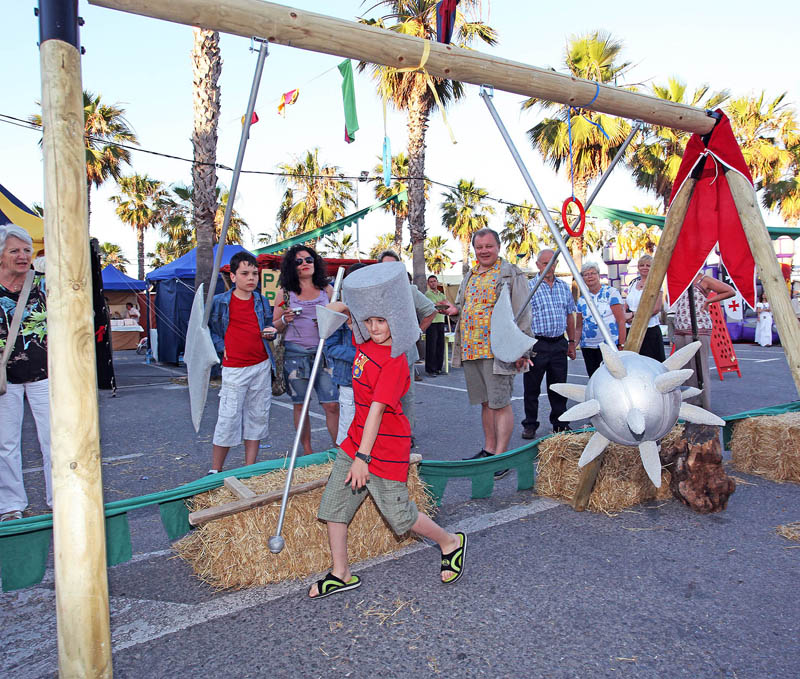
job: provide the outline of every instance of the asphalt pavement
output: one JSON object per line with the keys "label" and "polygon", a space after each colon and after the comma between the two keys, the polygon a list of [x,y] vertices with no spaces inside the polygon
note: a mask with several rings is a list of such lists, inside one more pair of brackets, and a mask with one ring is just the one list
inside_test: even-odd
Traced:
{"label": "asphalt pavement", "polygon": [[[438,551],[422,542],[392,555],[354,566],[365,583],[360,589],[315,602],[304,597],[308,582],[293,582],[236,592],[215,592],[197,580],[171,550],[154,507],[130,513],[134,560],[109,569],[114,667],[116,677],[168,677],[201,672],[208,677],[565,677],[671,677],[750,679],[797,678],[798,606],[800,602],[800,549],[774,532],[778,525],[800,520],[800,488],[731,471],[738,484],[725,512],[700,517],[676,501],[652,502],[612,516],[574,512],[569,506],[517,490],[513,473],[497,483],[491,499],[471,500],[469,481],[450,481],[436,520],[451,529],[466,530],[470,538],[465,575],[454,587],[438,583]],[[148,365],[132,351],[115,353],[118,393],[100,392],[101,436],[106,502],[166,489],[201,477],[208,469],[218,396],[212,387],[199,434],[191,427],[184,369],[166,365]],[[0,595],[0,623],[5,641],[0,650],[0,675],[22,679],[54,676],[57,664],[53,574],[51,568],[40,586]],[[427,459],[460,459],[480,450],[479,408],[468,405],[462,371],[416,382],[417,450]],[[712,368],[712,409],[722,416],[797,398],[781,347],[735,346],[743,377],[728,373],[722,382]],[[23,466],[33,512],[45,511],[41,462],[29,415],[23,426]],[[284,396],[272,403],[271,436],[259,459],[285,456],[293,441],[291,404]],[[330,446],[320,407],[312,402],[312,441],[316,451]],[[522,380],[516,379],[513,404],[517,424],[511,447],[521,446]],[[588,381],[581,359],[570,363],[570,382]],[[229,468],[244,463],[240,446],[229,453]],[[548,404],[543,384],[540,421],[547,423]]]}

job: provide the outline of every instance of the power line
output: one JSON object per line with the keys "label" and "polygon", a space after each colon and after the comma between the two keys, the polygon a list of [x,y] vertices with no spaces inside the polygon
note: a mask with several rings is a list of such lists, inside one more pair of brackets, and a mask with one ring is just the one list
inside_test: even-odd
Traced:
{"label": "power line", "polygon": [[[241,174],[248,174],[281,177],[292,177],[312,179],[335,179],[360,182],[365,181],[371,182],[383,180],[383,175],[367,175],[366,179],[361,175],[346,175],[342,173],[334,175],[299,174],[275,171],[242,169]],[[112,142],[107,139],[88,135],[89,140],[138,152],[197,165],[213,166],[217,169],[228,171],[233,171],[232,167],[219,163],[210,163],[160,152],[128,144],[117,142]],[[41,131],[41,125],[31,121],[0,113],[0,122],[15,125],[22,128],[37,131]],[[426,177],[399,176],[393,175],[392,179],[403,181],[422,180],[431,184],[457,191],[460,187]],[[539,207],[528,204],[522,204],[487,194],[483,198],[508,207],[527,208],[534,212],[540,212]],[[548,212],[560,216],[560,210],[549,208]],[[479,191],[475,190],[469,192],[477,195]]]}

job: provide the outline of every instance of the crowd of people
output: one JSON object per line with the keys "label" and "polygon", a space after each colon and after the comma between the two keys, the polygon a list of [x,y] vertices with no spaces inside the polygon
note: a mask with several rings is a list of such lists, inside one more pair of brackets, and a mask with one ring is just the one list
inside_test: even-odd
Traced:
{"label": "crowd of people", "polygon": [[[451,365],[463,367],[469,404],[481,406],[482,446],[466,459],[479,459],[506,452],[515,426],[511,403],[514,376],[523,373],[524,397],[523,439],[534,439],[540,431],[539,405],[542,382],[546,377],[550,427],[555,432],[569,429],[559,418],[566,411],[568,399],[548,389],[551,384],[568,381],[568,361],[576,358],[579,344],[589,376],[600,366],[602,333],[585,298],[575,299],[569,285],[555,275],[555,267],[547,268],[556,253],[549,249],[540,251],[535,263],[540,273],[530,281],[520,268],[500,256],[500,238],[488,227],[474,234],[472,242],[476,263],[464,276],[453,303],[446,298],[435,275],[429,276],[424,295],[407,278],[419,333],[425,333],[425,374],[434,378],[444,370],[445,328],[452,322],[454,345]],[[221,472],[230,448],[244,442],[245,464],[256,462],[260,442],[268,437],[273,375],[282,376],[294,407],[294,428],[300,428],[303,453],[313,452],[308,414],[301,423],[302,404],[308,389],[313,389],[324,414],[332,444],[341,446],[348,437],[359,405],[353,373],[359,350],[349,326],[344,324],[325,340],[321,366],[312,380],[312,366],[320,338],[316,315],[318,306],[330,305],[333,291],[324,260],[309,245],[295,245],[283,256],[274,307],[258,290],[258,263],[248,252],[237,253],[230,262],[231,289],[214,298],[208,327],[222,363],[222,380],[209,474]],[[50,487],[46,304],[44,275],[29,275],[34,247],[26,231],[13,226],[0,229],[0,348],[9,345],[3,356],[8,385],[0,397],[0,519],[18,519],[28,503],[22,480],[20,439],[24,397],[29,401],[36,423],[44,461],[48,505],[52,502]],[[708,307],[735,294],[731,287],[711,277],[699,275],[675,306],[674,341],[678,349],[693,340],[688,297],[693,294],[697,332],[702,343],[700,370],[705,388],[695,402],[709,409],[708,354],[712,323]],[[625,300],[617,289],[601,281],[598,264],[585,262],[580,272],[596,309],[619,348],[624,346],[627,330],[637,310],[653,259],[647,254],[638,260],[638,278],[631,282]],[[503,286],[509,290],[519,329],[536,340],[531,351],[510,364],[492,354],[490,317]],[[410,378],[396,408],[408,422],[411,447],[415,428],[414,393],[415,365],[420,357],[414,345],[404,354]],[[663,362],[664,347],[659,320],[664,301],[658,296],[640,352]],[[379,263],[400,262],[398,254],[388,249],[379,256]],[[272,348],[275,339],[283,344],[281,369]],[[770,308],[762,298],[758,312],[771,323]],[[15,331],[13,319],[19,303],[23,325]],[[357,262],[347,270],[347,277],[367,265]],[[500,479],[507,470],[494,473]]]}

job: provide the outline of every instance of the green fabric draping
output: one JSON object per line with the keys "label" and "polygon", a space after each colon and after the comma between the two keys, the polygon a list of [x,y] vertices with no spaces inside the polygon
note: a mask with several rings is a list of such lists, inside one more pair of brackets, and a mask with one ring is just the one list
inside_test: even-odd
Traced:
{"label": "green fabric draping", "polygon": [[733,432],[734,425],[739,420],[765,415],[777,415],[789,412],[795,412],[800,411],[800,400],[793,402],[746,411],[722,418],[727,423],[723,428],[723,445],[724,449],[728,450]]}
{"label": "green fabric draping", "polygon": [[[588,215],[596,218],[614,220],[624,223],[631,222],[635,224],[644,224],[650,226],[656,226],[663,228],[665,220],[664,216],[639,213],[631,211],[602,207],[603,206],[591,206],[587,212]],[[794,227],[767,227],[770,237],[775,240],[782,236],[788,236],[794,239],[800,238],[800,228]]]}
{"label": "green fabric draping", "polygon": [[338,65],[338,69],[343,79],[342,86],[342,91],[345,120],[345,141],[348,143],[355,141],[355,133],[359,128],[357,117],[352,64],[350,60],[347,59]]}
{"label": "green fabric draping", "polygon": [[408,201],[407,191],[402,191],[374,204],[321,227],[252,251],[255,255],[276,253],[285,250],[295,245],[318,239],[341,230],[361,219],[371,212],[382,207],[391,201]]}
{"label": "green fabric draping", "polygon": [[[171,490],[105,504],[107,564],[112,565],[129,560],[132,554],[130,534],[127,512],[144,507],[158,504],[163,526],[170,540],[179,538],[191,529],[188,519],[189,512],[184,499],[222,486],[226,477],[248,478],[282,468],[286,464],[283,459],[271,460],[205,477]],[[48,514],[0,524],[0,570],[3,592],[38,584],[43,576],[50,548],[50,538],[52,534],[52,515]],[[334,449],[324,452],[298,457],[295,465],[299,468],[327,462],[335,455]]]}

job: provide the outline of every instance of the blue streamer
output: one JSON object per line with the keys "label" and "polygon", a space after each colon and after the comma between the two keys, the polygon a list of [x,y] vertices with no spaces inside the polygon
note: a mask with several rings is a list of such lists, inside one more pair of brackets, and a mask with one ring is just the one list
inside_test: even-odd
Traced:
{"label": "blue streamer", "polygon": [[383,145],[383,178],[385,188],[391,188],[391,170],[392,160],[390,144],[390,140],[388,136],[385,135]]}

